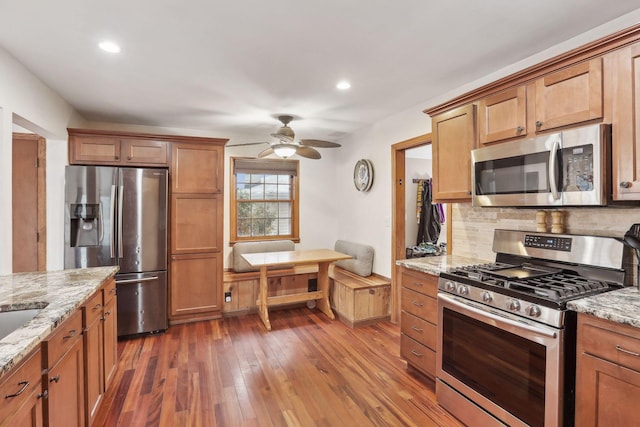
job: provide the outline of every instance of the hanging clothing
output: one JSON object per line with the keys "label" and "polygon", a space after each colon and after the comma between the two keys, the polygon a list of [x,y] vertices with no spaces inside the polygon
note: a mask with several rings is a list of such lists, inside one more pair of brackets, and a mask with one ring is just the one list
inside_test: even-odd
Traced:
{"label": "hanging clothing", "polygon": [[441,205],[437,203],[435,204],[432,203],[432,191],[431,180],[424,180],[419,185],[421,188],[421,204],[420,219],[418,229],[418,233],[416,245],[420,245],[422,243],[437,243],[440,234],[442,221],[444,218],[444,212]]}

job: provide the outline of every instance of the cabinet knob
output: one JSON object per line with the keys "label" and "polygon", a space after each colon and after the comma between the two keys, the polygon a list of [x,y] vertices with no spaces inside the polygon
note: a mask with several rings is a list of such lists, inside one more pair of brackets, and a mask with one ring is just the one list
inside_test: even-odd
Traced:
{"label": "cabinet knob", "polygon": [[625,181],[621,181],[623,182],[620,182],[619,186],[622,188],[630,188],[631,186],[631,182]]}
{"label": "cabinet knob", "polygon": [[536,125],[537,128],[540,128],[542,126],[542,122],[540,121],[536,121],[535,125]]}
{"label": "cabinet knob", "polygon": [[47,399],[48,397],[48,390],[44,390],[42,393],[38,393],[37,398],[38,399]]}
{"label": "cabinet knob", "polygon": [[524,129],[523,126],[518,126],[517,129],[516,128],[518,134],[522,133]]}
{"label": "cabinet knob", "polygon": [[127,156],[127,160],[131,160],[131,156]]}
{"label": "cabinet knob", "polygon": [[119,160],[119,156],[114,156],[115,160]]}
{"label": "cabinet knob", "polygon": [[51,377],[49,380],[50,383],[56,382],[57,383],[59,382],[60,376],[59,374],[54,377]]}

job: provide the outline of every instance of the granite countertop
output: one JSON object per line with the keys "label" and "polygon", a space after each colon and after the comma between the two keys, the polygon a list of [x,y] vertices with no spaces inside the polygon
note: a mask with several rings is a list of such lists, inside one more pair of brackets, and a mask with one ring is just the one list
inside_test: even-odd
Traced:
{"label": "granite countertop", "polygon": [[35,317],[24,325],[0,340],[0,378],[4,375],[66,319],[92,295],[105,281],[116,274],[118,267],[105,267],[26,273],[22,273],[0,276],[0,312],[28,309],[43,309]]}
{"label": "granite countertop", "polygon": [[589,297],[568,302],[567,307],[572,310],[581,313],[592,315],[598,318],[612,321],[618,323],[640,328],[640,291],[634,286]]}
{"label": "granite countertop", "polygon": [[493,261],[482,260],[452,255],[443,255],[439,256],[431,256],[401,260],[396,261],[396,265],[402,266],[410,269],[434,275],[438,275],[442,272],[445,272],[450,269],[466,265],[470,265],[488,263]]}

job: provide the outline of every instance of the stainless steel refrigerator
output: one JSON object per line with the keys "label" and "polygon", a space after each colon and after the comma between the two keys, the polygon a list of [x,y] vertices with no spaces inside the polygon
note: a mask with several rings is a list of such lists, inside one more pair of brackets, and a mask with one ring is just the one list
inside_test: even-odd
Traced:
{"label": "stainless steel refrigerator", "polygon": [[122,336],[166,330],[168,326],[167,307],[167,216],[168,171],[163,169],[124,168],[101,166],[66,166],[65,232],[65,268],[78,268],[117,265],[121,268],[116,276],[118,319],[118,336]]}

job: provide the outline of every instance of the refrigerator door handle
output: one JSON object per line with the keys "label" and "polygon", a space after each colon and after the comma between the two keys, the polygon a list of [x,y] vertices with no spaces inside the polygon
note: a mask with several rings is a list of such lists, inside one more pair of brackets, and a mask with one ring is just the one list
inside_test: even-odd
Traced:
{"label": "refrigerator door handle", "polygon": [[101,202],[99,205],[98,219],[99,225],[99,243],[102,244],[104,236],[104,220],[103,209],[103,205]]}
{"label": "refrigerator door handle", "polygon": [[123,238],[122,225],[123,205],[122,207],[123,201],[123,186],[119,186],[118,217],[118,254],[119,258],[123,258]]}
{"label": "refrigerator door handle", "polygon": [[153,276],[151,277],[147,277],[138,279],[134,279],[116,280],[116,284],[136,283],[158,280],[159,276]]}
{"label": "refrigerator door handle", "polygon": [[111,200],[110,211],[111,231],[110,235],[111,237],[110,252],[111,258],[115,258],[115,231],[114,233],[116,223],[115,222],[115,214],[116,190],[116,186],[112,184],[111,189],[111,195],[110,202]]}

